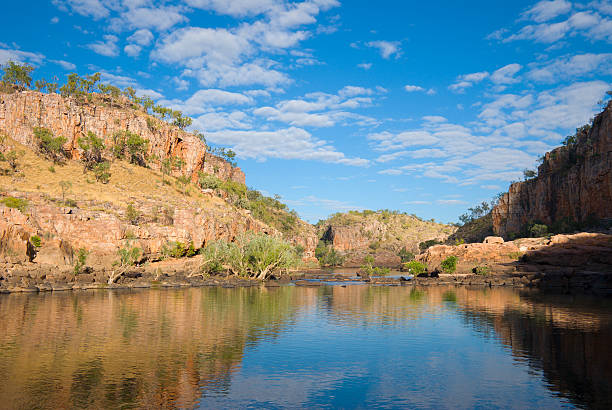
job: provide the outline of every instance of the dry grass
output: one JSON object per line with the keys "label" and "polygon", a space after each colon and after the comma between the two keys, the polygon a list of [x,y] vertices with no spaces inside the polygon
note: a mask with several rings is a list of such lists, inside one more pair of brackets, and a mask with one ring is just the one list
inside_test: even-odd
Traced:
{"label": "dry grass", "polygon": [[[19,150],[23,150],[25,154],[19,161],[19,172],[15,175],[6,175],[0,176],[0,189],[4,190],[34,193],[43,193],[55,198],[61,198],[62,192],[60,185],[60,181],[69,181],[72,185],[66,193],[66,199],[72,199],[79,202],[84,201],[107,202],[117,206],[124,207],[135,200],[152,201],[175,206],[186,205],[208,207],[225,207],[230,206],[220,198],[204,195],[194,184],[190,184],[189,188],[190,196],[186,195],[176,188],[175,178],[169,177],[164,178],[172,185],[163,184],[161,174],[153,170],[130,164],[124,161],[114,161],[111,166],[111,177],[108,185],[96,181],[92,172],[83,173],[83,165],[77,161],[67,161],[64,165],[54,164],[40,156],[27,147],[9,139],[7,144]],[[51,171],[52,166],[55,172]]]}

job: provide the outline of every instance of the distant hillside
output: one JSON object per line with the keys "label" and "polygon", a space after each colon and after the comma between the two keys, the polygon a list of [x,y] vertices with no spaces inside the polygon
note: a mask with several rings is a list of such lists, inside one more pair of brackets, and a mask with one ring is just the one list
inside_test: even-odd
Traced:
{"label": "distant hillside", "polygon": [[373,211],[350,211],[346,213],[338,213],[325,220],[319,221],[316,226],[321,240],[332,245],[335,250],[345,256],[345,266],[358,266],[362,264],[365,257],[370,254],[374,255],[379,265],[396,266],[401,262],[398,253],[404,248],[411,253],[419,253],[419,243],[430,240],[443,241],[457,229],[452,226],[423,220],[414,215],[410,215],[396,211],[383,210]]}

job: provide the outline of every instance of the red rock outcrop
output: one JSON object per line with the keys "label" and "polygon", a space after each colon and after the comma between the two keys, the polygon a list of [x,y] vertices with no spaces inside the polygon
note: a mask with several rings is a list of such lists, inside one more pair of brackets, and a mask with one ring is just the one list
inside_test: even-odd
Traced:
{"label": "red rock outcrop", "polygon": [[501,197],[499,203],[492,211],[494,232],[507,238],[509,234],[518,233],[531,223],[538,222],[550,226],[562,223],[568,225],[583,224],[590,220],[612,219],[612,104],[609,104],[605,111],[597,116],[588,132],[578,133],[577,143],[560,147],[546,154],[542,163],[538,169],[538,177],[531,180],[512,184],[508,192]]}
{"label": "red rock outcrop", "polygon": [[612,273],[612,235],[597,233],[581,233],[569,235],[556,235],[550,238],[526,238],[505,242],[494,240],[489,243],[474,243],[455,246],[439,245],[431,247],[425,252],[417,256],[416,260],[426,264],[430,272],[437,271],[442,272],[441,265],[444,260],[451,256],[457,257],[457,274],[469,274],[477,266],[485,266],[490,269],[490,273],[497,274],[501,273],[508,274],[526,272],[548,272],[556,274]]}
{"label": "red rock outcrop", "polygon": [[[221,179],[245,183],[245,174],[238,168],[233,166],[221,158],[207,152],[205,144],[195,135],[181,130],[141,111],[123,107],[112,106],[112,100],[105,101],[105,96],[93,94],[94,103],[72,97],[65,98],[58,94],[46,94],[34,91],[23,91],[10,94],[0,94],[0,132],[27,146],[35,148],[36,142],[33,133],[34,127],[44,127],[52,131],[55,136],[63,136],[68,139],[64,147],[74,160],[80,158],[78,139],[91,131],[104,139],[107,146],[112,145],[112,136],[116,131],[128,130],[149,141],[148,148],[148,155],[163,158],[174,156],[181,158],[186,162],[182,174],[190,176],[195,182],[200,171],[215,175]],[[150,161],[149,166],[154,169],[159,169],[159,162]],[[125,99],[125,104],[129,107],[129,102]]]}

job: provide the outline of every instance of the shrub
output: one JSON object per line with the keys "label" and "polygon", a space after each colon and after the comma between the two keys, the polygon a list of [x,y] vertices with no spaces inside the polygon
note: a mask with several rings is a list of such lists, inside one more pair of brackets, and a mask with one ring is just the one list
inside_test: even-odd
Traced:
{"label": "shrub", "polygon": [[320,241],[315,250],[315,256],[318,260],[321,267],[329,267],[340,266],[344,262],[344,258],[334,250],[332,245],[328,245],[325,241]]}
{"label": "shrub", "polygon": [[414,260],[415,256],[412,252],[408,251],[407,250],[404,246],[397,255],[401,258],[401,262],[404,263],[406,263],[411,261]]}
{"label": "shrub", "polygon": [[15,173],[18,171],[19,165],[18,160],[25,155],[25,152],[20,150],[11,150],[5,155],[5,159],[8,163],[12,172]]}
{"label": "shrub", "polygon": [[370,255],[367,255],[364,260],[364,265],[361,266],[361,270],[365,273],[369,275],[384,275],[389,273],[391,269],[387,268],[379,267],[374,267],[373,265],[375,262],[374,258]]}
{"label": "shrub", "polygon": [[122,268],[129,267],[135,265],[139,258],[141,250],[138,247],[132,246],[130,241],[127,242],[124,247],[120,248],[117,253],[119,260],[114,263]]}
{"label": "shrub", "polygon": [[10,197],[4,197],[0,202],[1,203],[10,208],[14,208],[17,209],[23,213],[26,209],[28,204],[28,201],[24,199],[20,198]]}
{"label": "shrub", "polygon": [[140,217],[140,213],[131,203],[127,205],[125,217],[132,225],[137,225]]}
{"label": "shrub", "polygon": [[262,234],[246,234],[236,238],[236,242],[214,241],[206,245],[202,252],[204,260],[202,271],[206,273],[216,273],[220,270],[239,276],[255,278],[261,280],[266,279],[279,270],[292,268],[299,265],[300,259],[294,247],[280,239]]}
{"label": "shrub", "polygon": [[39,148],[42,154],[55,163],[59,163],[65,155],[63,147],[67,140],[64,136],[54,137],[52,133],[48,128],[36,127],[34,130],[34,135],[38,142]]}
{"label": "shrub", "polygon": [[84,266],[85,266],[86,260],[89,254],[89,252],[84,248],[80,248],[78,251],[76,259],[74,265],[74,275],[78,275],[81,271]]}
{"label": "shrub", "polygon": [[542,237],[547,235],[548,233],[548,226],[543,224],[534,224],[529,228],[529,232],[532,237]]}
{"label": "shrub", "polygon": [[191,257],[195,255],[196,251],[192,242],[187,245],[181,242],[175,241],[177,242],[169,242],[162,247],[162,254],[169,257],[176,258],[187,257]]}
{"label": "shrub", "polygon": [[110,169],[110,163],[107,161],[96,164],[94,167],[93,171],[96,181],[106,184],[109,182],[111,176]]}
{"label": "shrub", "polygon": [[60,181],[59,184],[61,189],[62,195],[62,201],[64,201],[66,192],[69,192],[72,186],[72,183],[69,181]]}
{"label": "shrub", "polygon": [[380,248],[381,244],[381,242],[380,241],[376,241],[369,244],[369,248],[372,250],[376,250]]}
{"label": "shrub", "polygon": [[213,175],[208,174],[204,173],[200,173],[199,176],[199,183],[202,189],[218,189],[221,185],[221,180],[216,177]]}
{"label": "shrub", "polygon": [[117,131],[113,136],[113,153],[116,158],[121,159],[127,158],[129,162],[137,165],[146,166],[146,151],[149,141],[143,138],[138,135],[127,130],[122,131]]}
{"label": "shrub", "polygon": [[92,170],[98,164],[102,162],[102,153],[105,148],[105,145],[103,139],[96,136],[93,132],[89,131],[86,136],[80,137],[78,141],[79,147],[83,150],[82,159],[84,166],[85,170]]}
{"label": "shrub", "polygon": [[472,272],[478,275],[482,275],[485,276],[490,274],[490,270],[488,266],[477,266],[473,268]]}
{"label": "shrub", "polygon": [[443,261],[442,260],[441,266],[442,270],[446,273],[453,274],[456,270],[457,261],[458,261],[457,257],[453,255],[454,256],[450,256]]}
{"label": "shrub", "polygon": [[419,243],[419,248],[422,253],[430,247],[437,245],[442,244],[442,242],[434,239],[433,240],[429,240]]}
{"label": "shrub", "polygon": [[414,275],[415,277],[425,273],[426,271],[426,265],[420,262],[414,260],[403,264],[403,270],[408,272]]}
{"label": "shrub", "polygon": [[42,243],[41,237],[37,235],[33,235],[29,239],[33,246],[37,248],[41,247]]}
{"label": "shrub", "polygon": [[521,258],[522,254],[523,253],[516,251],[518,252],[513,252],[509,254],[508,255],[510,259],[519,260]]}

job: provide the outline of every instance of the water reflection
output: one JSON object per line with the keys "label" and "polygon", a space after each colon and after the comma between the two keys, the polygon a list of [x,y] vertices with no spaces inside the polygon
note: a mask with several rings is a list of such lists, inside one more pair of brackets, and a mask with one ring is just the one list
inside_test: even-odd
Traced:
{"label": "water reflection", "polygon": [[508,289],[429,288],[358,286],[326,286],[318,288],[206,289],[83,292],[0,296],[0,407],[31,408],[197,407],[296,406],[423,406],[430,407],[513,406],[573,406],[605,407],[612,402],[612,356],[606,351],[612,338],[612,308],[610,300],[570,296],[554,296]]}

